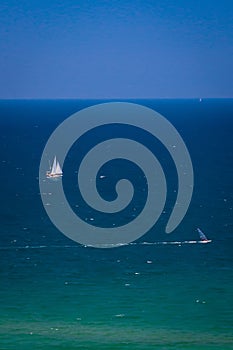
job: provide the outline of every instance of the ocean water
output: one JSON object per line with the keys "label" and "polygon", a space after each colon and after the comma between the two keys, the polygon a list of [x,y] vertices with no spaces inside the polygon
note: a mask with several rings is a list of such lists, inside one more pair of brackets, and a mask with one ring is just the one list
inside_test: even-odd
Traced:
{"label": "ocean water", "polygon": [[[233,128],[233,100],[196,99],[190,100],[129,100],[151,108],[165,116],[176,128],[186,143],[193,163],[195,183],[193,197],[186,216],[173,233],[165,234],[165,227],[174,203],[177,187],[176,173],[171,160],[162,147],[147,134],[128,128],[115,127],[96,130],[71,149],[64,167],[64,189],[74,211],[78,202],[80,207],[79,213],[83,220],[93,217],[98,225],[110,227],[115,223],[123,224],[131,220],[139,213],[146,200],[145,192],[146,184],[143,174],[130,163],[118,160],[100,170],[110,180],[97,183],[104,198],[110,200],[114,198],[113,184],[120,178],[127,176],[135,186],[134,204],[121,214],[101,215],[86,206],[77,189],[77,171],[75,165],[96,142],[117,136],[134,138],[143,143],[157,154],[166,175],[168,186],[168,195],[163,214],[151,230],[137,241],[122,247],[103,249],[83,246],[69,239],[54,226],[48,217],[42,203],[38,182],[40,159],[47,140],[56,127],[73,113],[84,108],[105,101],[79,100],[0,101],[1,150],[0,167],[1,180],[0,273],[0,350],[30,349],[57,350],[90,349],[179,349],[218,350],[233,349],[233,254],[233,192],[232,188],[233,168],[232,164],[233,158],[232,136]],[[207,244],[188,244],[183,241],[198,240],[196,227],[200,227],[213,242]]]}

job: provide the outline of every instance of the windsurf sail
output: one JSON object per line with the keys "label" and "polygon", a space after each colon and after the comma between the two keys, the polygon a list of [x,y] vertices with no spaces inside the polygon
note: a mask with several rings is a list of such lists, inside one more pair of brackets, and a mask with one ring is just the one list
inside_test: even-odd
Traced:
{"label": "windsurf sail", "polygon": [[203,241],[208,241],[208,239],[204,233],[198,228],[197,227],[198,234],[199,232],[200,240]]}

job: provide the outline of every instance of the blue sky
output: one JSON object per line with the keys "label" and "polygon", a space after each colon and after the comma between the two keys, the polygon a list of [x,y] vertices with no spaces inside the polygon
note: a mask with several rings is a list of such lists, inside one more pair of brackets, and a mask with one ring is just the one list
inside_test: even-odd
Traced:
{"label": "blue sky", "polygon": [[2,0],[0,6],[0,98],[146,98],[233,97],[233,0],[212,1],[206,0],[120,1],[66,1]]}

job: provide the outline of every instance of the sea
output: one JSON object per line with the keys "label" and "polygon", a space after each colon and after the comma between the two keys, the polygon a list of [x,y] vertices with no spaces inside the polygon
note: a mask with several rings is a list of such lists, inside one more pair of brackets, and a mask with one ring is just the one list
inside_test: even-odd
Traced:
{"label": "sea", "polygon": [[[131,350],[222,350],[233,349],[233,142],[233,99],[194,99],[68,100],[0,100],[1,155],[0,160],[1,197],[0,226],[0,350],[62,350],[89,349],[112,350],[116,349]],[[143,208],[147,199],[146,191],[148,187],[143,171],[131,162],[120,158],[106,164],[99,170],[96,182],[100,195],[108,202],[116,197],[115,185],[119,179],[129,179],[134,187],[133,203],[119,213],[113,215],[94,210],[85,203],[78,189],[77,174],[79,170],[79,164],[87,152],[99,142],[116,137],[135,139],[150,149],[160,162],[167,180],[167,197],[163,212],[155,224],[138,239],[125,245],[108,248],[81,244],[69,238],[52,223],[43,204],[39,183],[39,170],[42,154],[48,139],[57,127],[73,114],[91,106],[110,102],[125,102],[142,105],[160,113],[175,127],[184,141],[191,157],[194,176],[193,196],[186,214],[174,231],[168,234],[165,229],[175,203],[178,187],[176,168],[172,159],[162,145],[147,132],[120,125],[109,125],[84,135],[71,148],[64,164],[62,181],[67,200],[75,213],[84,221],[93,220],[90,224],[111,229],[113,225],[121,226],[133,221]],[[198,226],[212,242],[205,244],[199,243]]]}

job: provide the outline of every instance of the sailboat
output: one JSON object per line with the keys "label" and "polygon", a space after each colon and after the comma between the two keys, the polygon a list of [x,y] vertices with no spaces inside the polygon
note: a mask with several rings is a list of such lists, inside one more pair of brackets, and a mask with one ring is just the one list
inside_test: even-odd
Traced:
{"label": "sailboat", "polygon": [[197,227],[198,234],[199,232],[200,239],[199,243],[209,243],[213,241],[211,240],[209,240],[203,232],[198,228]]}
{"label": "sailboat", "polygon": [[56,157],[55,155],[52,167],[49,172],[48,170],[46,173],[46,177],[49,178],[59,178],[63,176],[63,173],[60,165],[56,158]]}

